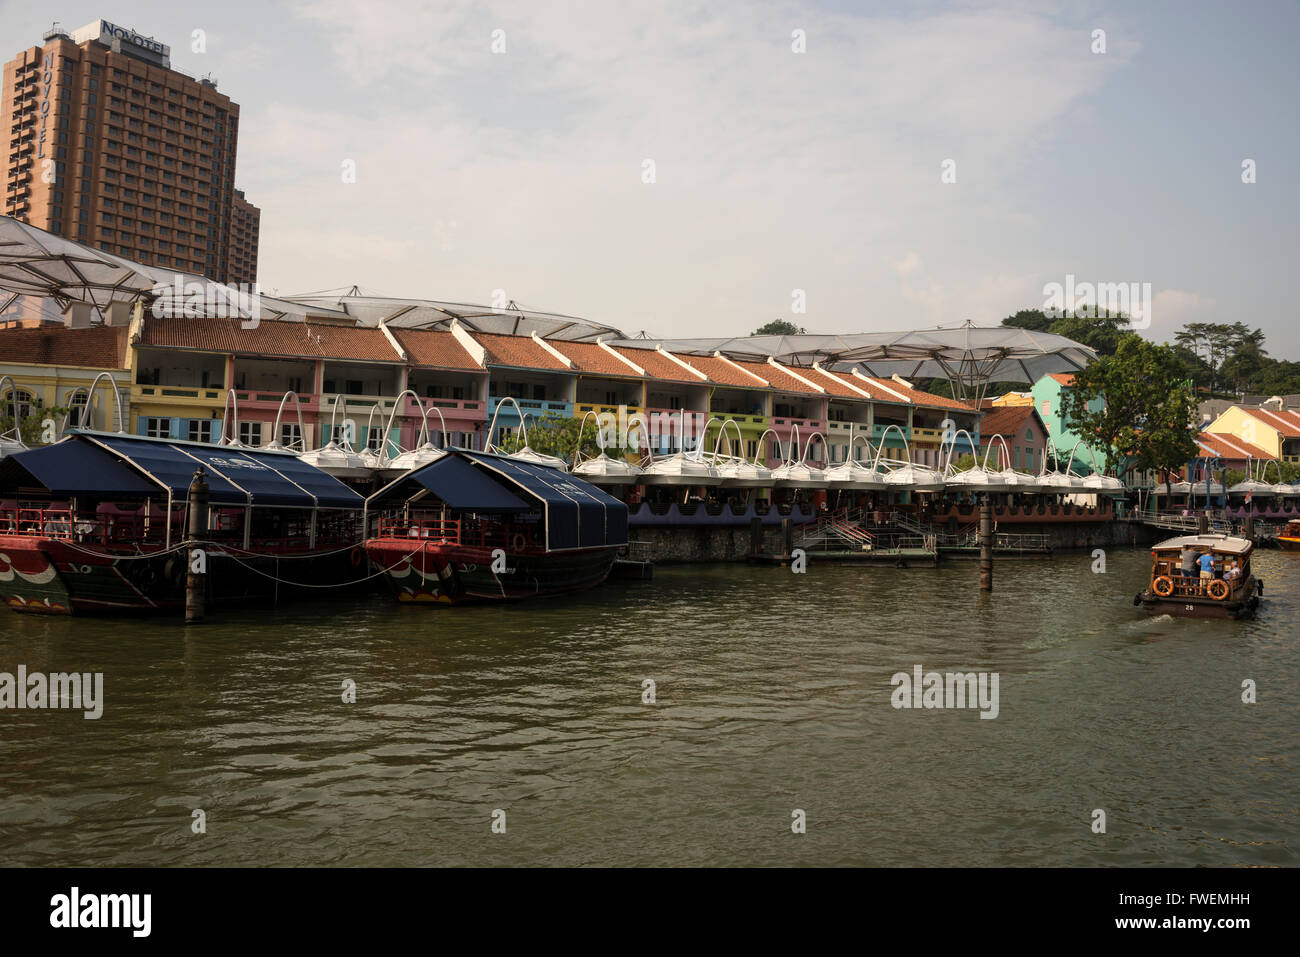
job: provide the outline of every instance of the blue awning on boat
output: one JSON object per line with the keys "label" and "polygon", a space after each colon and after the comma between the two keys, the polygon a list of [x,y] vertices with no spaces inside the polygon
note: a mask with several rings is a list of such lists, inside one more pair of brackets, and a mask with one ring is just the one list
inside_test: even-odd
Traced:
{"label": "blue awning on boat", "polygon": [[367,503],[370,510],[408,501],[419,489],[428,490],[456,511],[511,513],[534,511],[542,514],[547,550],[559,550],[627,544],[628,512],[625,504],[584,481],[559,470],[499,455],[450,448],[444,457],[404,476],[372,495]]}
{"label": "blue awning on boat", "polygon": [[83,441],[70,438],[55,444],[15,453],[0,461],[0,495],[9,496],[21,489],[42,488],[57,496],[93,495],[102,496],[145,497],[162,493],[160,488],[106,451]]}
{"label": "blue awning on boat", "polygon": [[158,491],[169,490],[178,498],[185,498],[196,468],[203,467],[209,487],[209,502],[218,505],[248,505],[335,509],[360,509],[364,503],[361,496],[331,476],[289,454],[232,448],[206,444],[133,437],[121,434],[78,432],[70,440],[102,455],[106,452],[161,487]]}
{"label": "blue awning on boat", "polygon": [[627,544],[628,510],[624,503],[586,482],[560,470],[508,457],[476,452],[460,451],[461,455],[476,463],[481,469],[505,476],[520,488],[543,503],[547,549],[554,550]]}
{"label": "blue awning on boat", "polygon": [[502,484],[487,477],[470,462],[454,455],[448,455],[412,472],[381,492],[391,501],[395,492],[405,492],[405,498],[413,494],[417,486],[430,492],[452,509],[459,512],[503,513],[518,513],[538,510],[537,506],[517,496]]}

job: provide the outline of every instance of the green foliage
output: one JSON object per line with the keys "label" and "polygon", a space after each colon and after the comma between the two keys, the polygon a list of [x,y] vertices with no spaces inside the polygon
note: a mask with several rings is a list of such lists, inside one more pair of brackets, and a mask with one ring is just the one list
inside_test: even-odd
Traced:
{"label": "green foliage", "polygon": [[[42,441],[44,430],[43,423],[48,419],[54,423],[56,430],[69,410],[62,407],[45,407],[39,399],[31,404],[30,409],[20,420],[20,431],[22,440],[26,445],[33,446],[47,444]],[[0,415],[0,435],[11,436],[14,425],[14,418],[10,415]],[[12,411],[12,401],[7,401],[2,404],[8,411]],[[59,435],[55,434],[56,442]]]}
{"label": "green foliage", "polygon": [[751,335],[794,335],[807,333],[805,329],[785,319],[778,319],[769,322],[755,330]]}
{"label": "green foliage", "polygon": [[[1075,374],[1074,385],[1063,393],[1062,411],[1080,435],[1110,462],[1120,463],[1123,468],[1176,470],[1198,454],[1192,426],[1197,400],[1187,382],[1183,366],[1174,349],[1132,335],[1122,338],[1114,355],[1102,357]],[[1089,411],[1088,405],[1099,397],[1106,401],[1098,411]]]}
{"label": "green foliage", "polygon": [[1002,320],[1002,325],[1039,331],[1060,335],[1092,348],[1101,356],[1113,355],[1122,339],[1137,335],[1128,330],[1129,317],[1119,312],[1112,313],[1108,310],[1099,310],[1099,315],[1092,317],[1081,317],[1067,311],[1061,317],[1052,317],[1037,309],[1021,310]]}
{"label": "green foliage", "polygon": [[[529,418],[527,425],[528,446],[535,452],[556,456],[572,464],[575,450],[579,448],[579,435],[581,420],[552,414],[537,419]],[[598,427],[589,419],[581,437],[581,449],[584,457],[596,456],[601,451],[597,443]],[[523,448],[523,437],[519,431],[501,440],[497,450],[508,455]],[[618,453],[611,447],[608,453],[613,457]]]}
{"label": "green foliage", "polygon": [[1188,323],[1175,334],[1175,344],[1187,374],[1201,391],[1233,398],[1242,393],[1270,395],[1300,393],[1300,363],[1270,358],[1264,347],[1265,335],[1261,329],[1252,329],[1243,322],[1223,323]]}

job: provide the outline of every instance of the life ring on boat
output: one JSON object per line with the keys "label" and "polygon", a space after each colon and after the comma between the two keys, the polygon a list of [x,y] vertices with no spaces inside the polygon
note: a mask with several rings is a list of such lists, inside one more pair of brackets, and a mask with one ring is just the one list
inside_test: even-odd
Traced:
{"label": "life ring on boat", "polygon": [[1167,597],[1172,594],[1174,587],[1172,579],[1168,576],[1161,575],[1157,577],[1152,584],[1152,590],[1158,596],[1163,597]]}
{"label": "life ring on boat", "polygon": [[1222,601],[1229,595],[1230,589],[1227,581],[1223,579],[1212,579],[1207,586],[1207,592],[1211,598],[1217,601]]}
{"label": "life ring on boat", "polygon": [[351,564],[355,567],[360,567],[364,557],[363,549],[359,546],[354,546],[350,554],[350,558]]}
{"label": "life ring on boat", "polygon": [[512,548],[516,553],[522,551],[527,547],[528,541],[526,535],[521,532],[517,532],[513,537],[511,542]]}

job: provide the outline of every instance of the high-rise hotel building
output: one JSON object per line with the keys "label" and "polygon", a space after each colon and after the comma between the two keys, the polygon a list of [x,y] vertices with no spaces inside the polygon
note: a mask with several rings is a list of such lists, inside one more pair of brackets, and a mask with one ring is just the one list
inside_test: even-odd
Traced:
{"label": "high-rise hotel building", "polygon": [[2,212],[54,233],[147,264],[202,275],[226,284],[256,281],[259,211],[234,187],[239,106],[217,90],[215,81],[195,79],[170,67],[170,47],[102,19],[70,33],[56,27],[45,35],[43,45],[23,50],[4,66],[0,107],[0,135],[5,143]]}

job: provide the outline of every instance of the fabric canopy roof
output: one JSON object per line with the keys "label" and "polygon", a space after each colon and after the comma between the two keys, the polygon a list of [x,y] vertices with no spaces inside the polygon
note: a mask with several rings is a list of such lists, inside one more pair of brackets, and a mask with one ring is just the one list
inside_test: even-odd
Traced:
{"label": "fabric canopy roof", "polygon": [[107,450],[161,487],[180,497],[185,497],[196,469],[203,466],[209,486],[209,500],[214,504],[271,506],[337,509],[359,509],[364,505],[362,497],[334,478],[289,454],[254,450],[236,450],[214,445],[133,437],[124,434],[74,433],[70,440]]}
{"label": "fabric canopy roof", "polygon": [[502,485],[488,478],[470,462],[452,455],[445,456],[398,479],[372,497],[372,501],[381,500],[387,501],[406,500],[420,488],[431,493],[453,510],[458,512],[515,513],[535,510],[536,506],[525,501]]}
{"label": "fabric canopy roof", "polygon": [[446,456],[397,480],[368,498],[367,505],[371,509],[409,500],[417,490],[428,490],[456,511],[500,512],[538,511],[542,513],[547,551],[627,544],[628,513],[626,505],[592,485],[559,470],[505,456],[450,448]]}
{"label": "fabric canopy roof", "polygon": [[0,307],[12,296],[48,297],[60,303],[79,302],[102,308],[113,300],[131,301],[148,294],[156,280],[135,263],[55,235],[10,217],[0,215],[0,293]]}
{"label": "fabric canopy roof", "polygon": [[0,496],[11,497],[21,489],[43,488],[57,496],[85,495],[139,497],[159,494],[160,490],[157,485],[119,461],[109,452],[82,441],[68,441],[18,452],[0,462]]}
{"label": "fabric canopy roof", "polygon": [[657,343],[674,352],[708,354],[718,351],[733,358],[766,361],[768,357],[793,366],[810,366],[814,363],[841,370],[856,368],[869,375],[887,378],[895,373],[906,378],[945,378],[969,387],[987,381],[1035,382],[1044,375],[1077,371],[1097,357],[1093,349],[1060,335],[1008,326],[980,327],[967,323],[956,328],[835,335],[750,336],[726,339],[620,340],[613,344],[634,348],[653,348]]}
{"label": "fabric canopy roof", "polygon": [[484,470],[502,475],[543,503],[547,549],[556,550],[627,544],[627,505],[592,485],[556,469],[504,456],[462,451],[458,453],[474,461]]}

